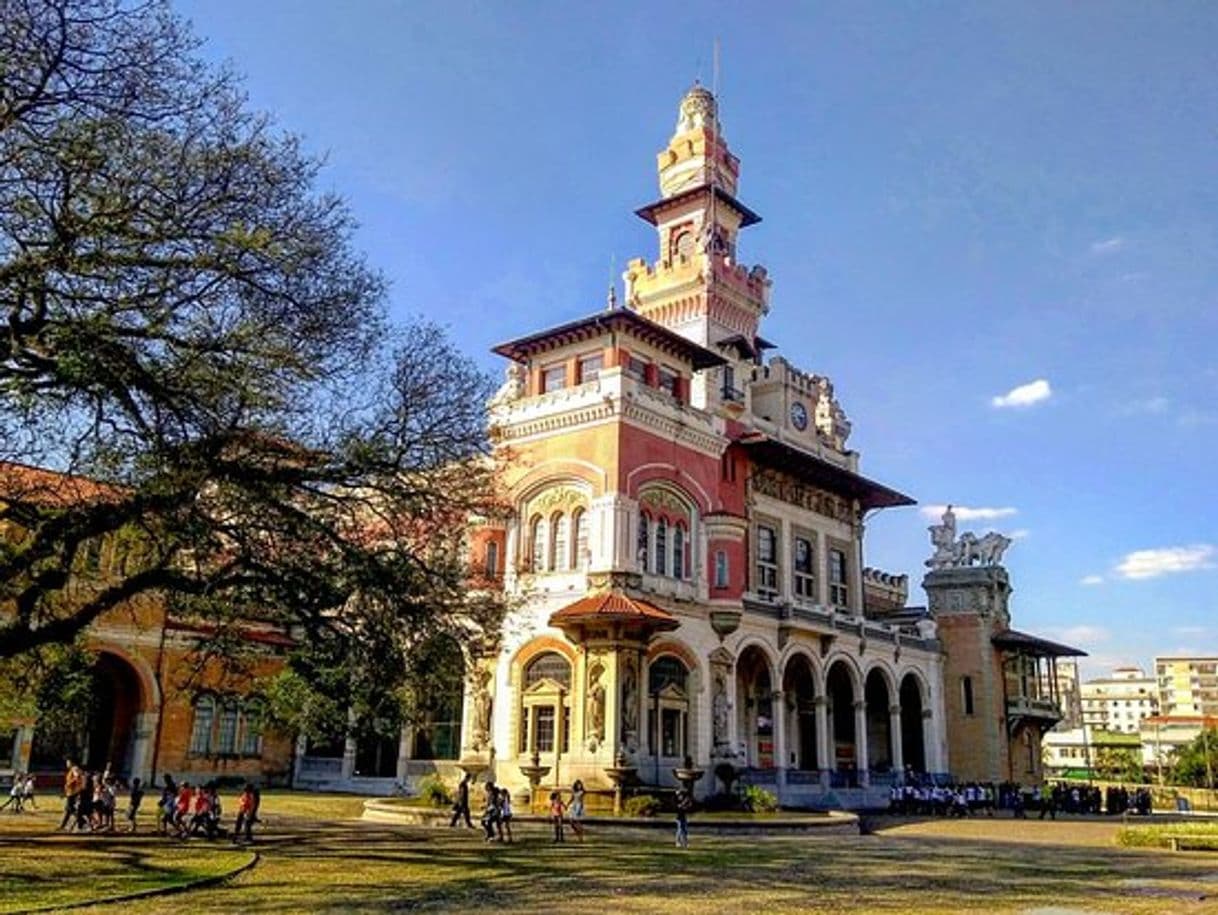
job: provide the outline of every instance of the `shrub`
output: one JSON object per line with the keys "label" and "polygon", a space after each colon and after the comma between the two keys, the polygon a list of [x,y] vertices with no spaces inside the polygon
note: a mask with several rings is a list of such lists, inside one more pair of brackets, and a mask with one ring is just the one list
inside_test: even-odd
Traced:
{"label": "shrub", "polygon": [[660,810],[661,806],[659,799],[651,795],[643,794],[626,799],[624,806],[624,815],[631,817],[655,817]]}
{"label": "shrub", "polygon": [[448,789],[440,778],[433,776],[428,776],[420,781],[418,791],[418,798],[427,805],[439,808],[451,805],[453,801]]}
{"label": "shrub", "polygon": [[778,798],[771,792],[757,785],[746,785],[742,793],[742,803],[745,810],[755,813],[773,812],[778,810]]}
{"label": "shrub", "polygon": [[1118,844],[1127,847],[1169,847],[1171,836],[1186,836],[1189,840],[1189,847],[1218,850],[1218,824],[1198,822],[1184,822],[1149,826],[1132,826],[1123,828],[1118,831],[1116,839]]}

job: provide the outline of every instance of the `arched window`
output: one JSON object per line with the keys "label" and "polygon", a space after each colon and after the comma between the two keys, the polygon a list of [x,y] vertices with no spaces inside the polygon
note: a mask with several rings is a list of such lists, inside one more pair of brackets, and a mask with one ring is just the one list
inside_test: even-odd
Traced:
{"label": "arched window", "polygon": [[581,571],[587,569],[589,561],[588,534],[588,521],[587,512],[582,509],[576,509],[573,515],[573,524],[575,533],[574,542],[574,560],[572,564],[573,568]]}
{"label": "arched window", "polygon": [[687,566],[685,553],[686,545],[685,527],[679,523],[674,527],[673,536],[673,576],[678,579],[684,579],[687,574]]}
{"label": "arched window", "polygon": [[547,651],[533,658],[524,670],[524,686],[520,724],[520,749],[522,753],[539,753],[568,752],[570,739],[569,695],[571,680],[571,665],[565,657],[557,652]]}
{"label": "arched window", "polygon": [[232,755],[236,753],[237,745],[238,715],[238,706],[235,698],[224,701],[220,709],[216,750],[219,755]]}
{"label": "arched window", "polygon": [[262,700],[255,696],[246,700],[242,709],[241,736],[240,754],[246,756],[260,756],[262,751],[262,734],[264,714],[264,706]]}
{"label": "arched window", "polygon": [[556,513],[551,518],[551,550],[549,568],[554,571],[567,571],[569,567],[570,549],[569,527],[570,519],[566,514]]}
{"label": "arched window", "polygon": [[649,691],[651,695],[658,695],[666,686],[673,685],[683,693],[687,693],[688,670],[678,657],[670,655],[662,655],[651,663],[649,671]]}
{"label": "arched window", "polygon": [[688,741],[688,671],[680,659],[671,655],[662,655],[651,662],[648,674],[649,699],[648,718],[648,739],[650,752],[666,758],[682,758],[687,753]]}
{"label": "arched window", "polygon": [[649,572],[649,545],[650,541],[649,533],[651,518],[644,512],[640,513],[637,537],[637,553],[642,572]]}
{"label": "arched window", "polygon": [[190,748],[192,754],[206,755],[212,752],[212,735],[216,709],[216,700],[211,694],[205,694],[197,697],[194,703]]}
{"label": "arched window", "polygon": [[549,651],[541,654],[531,660],[525,671],[525,687],[527,688],[545,679],[553,680],[565,688],[569,688],[571,680],[571,666],[567,659],[557,652]]}
{"label": "arched window", "polygon": [[530,539],[530,569],[534,572],[544,571],[546,533],[544,520],[539,516],[534,516],[530,523],[529,535]]}
{"label": "arched window", "polygon": [[665,519],[661,518],[656,522],[655,543],[655,554],[654,573],[658,575],[667,575],[667,541],[668,525]]}

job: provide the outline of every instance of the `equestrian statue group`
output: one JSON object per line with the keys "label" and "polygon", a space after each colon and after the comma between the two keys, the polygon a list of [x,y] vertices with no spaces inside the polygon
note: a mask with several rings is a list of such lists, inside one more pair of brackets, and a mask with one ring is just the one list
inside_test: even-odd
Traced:
{"label": "equestrian statue group", "polygon": [[960,567],[1000,565],[1004,553],[1011,543],[1011,539],[997,532],[989,532],[980,537],[966,531],[957,538],[956,529],[956,517],[949,504],[942,516],[942,523],[929,527],[932,544],[935,548],[935,553],[925,564],[933,569]]}

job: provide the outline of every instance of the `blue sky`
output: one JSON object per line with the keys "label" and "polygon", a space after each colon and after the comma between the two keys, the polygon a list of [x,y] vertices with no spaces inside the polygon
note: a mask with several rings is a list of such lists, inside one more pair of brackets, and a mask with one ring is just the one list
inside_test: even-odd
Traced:
{"label": "blue sky", "polygon": [[[323,183],[346,197],[362,225],[357,242],[392,281],[393,309],[443,322],[465,350],[498,373],[492,343],[600,308],[613,265],[655,253],[654,234],[631,210],[657,197],[654,157],[672,132],[678,99],[698,74],[709,83],[713,39],[722,39],[721,114],[727,139],[742,162],[740,197],[766,220],[741,238],[740,260],[767,265],[776,284],[764,331],[797,366],[830,375],[853,422],[864,471],[932,505],[949,502],[984,511],[960,527],[1019,532],[1009,556],[1015,625],[1078,644],[1092,653],[1086,673],[1176,650],[1218,650],[1218,355],[1218,7],[1211,3],[999,3],[635,4],[196,0],[176,4],[207,42],[205,52],[244,73],[251,101],[328,158]],[[919,579],[929,548],[921,510],[881,512],[867,527],[868,562]]]}

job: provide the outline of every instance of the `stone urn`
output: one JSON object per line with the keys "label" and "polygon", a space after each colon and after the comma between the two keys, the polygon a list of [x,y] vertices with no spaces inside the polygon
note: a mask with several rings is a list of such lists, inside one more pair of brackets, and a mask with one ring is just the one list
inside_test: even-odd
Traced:
{"label": "stone urn", "polygon": [[724,758],[715,765],[713,772],[723,785],[723,794],[731,795],[733,786],[743,772],[745,768],[732,758]]}
{"label": "stone urn", "polygon": [[528,780],[530,787],[528,803],[530,808],[532,807],[533,797],[542,779],[551,771],[551,767],[541,765],[539,753],[535,750],[528,765],[520,765],[519,768],[522,774]]}
{"label": "stone urn", "polygon": [[694,785],[704,777],[705,770],[694,766],[692,757],[686,755],[682,766],[672,770],[674,776],[688,794],[692,797],[694,793]]}
{"label": "stone urn", "polygon": [[477,755],[469,755],[462,758],[457,762],[457,766],[465,773],[469,776],[472,782],[477,782],[481,773],[490,770],[491,766],[488,758]]}

